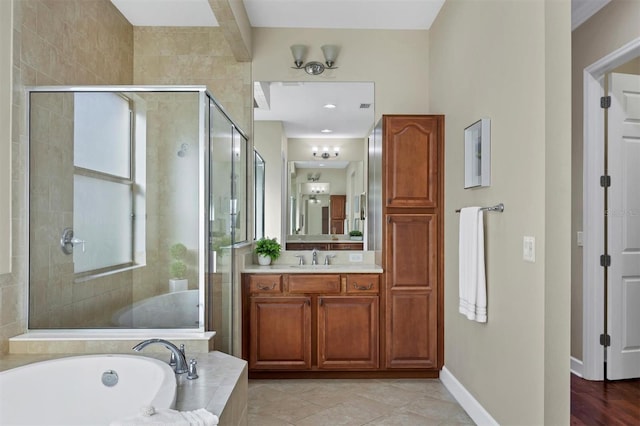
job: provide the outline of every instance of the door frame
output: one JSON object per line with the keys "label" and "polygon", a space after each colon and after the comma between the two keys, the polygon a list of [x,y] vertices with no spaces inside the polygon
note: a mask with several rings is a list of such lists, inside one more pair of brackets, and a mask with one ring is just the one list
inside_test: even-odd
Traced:
{"label": "door frame", "polygon": [[604,380],[604,352],[599,340],[599,335],[603,332],[604,314],[602,295],[604,284],[602,267],[600,265],[600,257],[603,253],[604,241],[604,201],[599,179],[603,172],[604,150],[602,140],[604,133],[604,115],[600,106],[600,99],[604,94],[604,75],[628,61],[640,56],[640,37],[613,51],[583,70],[583,118],[583,228],[584,232],[583,269],[583,378],[590,380]]}

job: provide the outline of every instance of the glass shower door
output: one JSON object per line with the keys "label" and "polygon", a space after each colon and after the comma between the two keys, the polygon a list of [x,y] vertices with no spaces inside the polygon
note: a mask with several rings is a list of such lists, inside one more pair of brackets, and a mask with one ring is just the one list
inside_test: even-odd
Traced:
{"label": "glass shower door", "polygon": [[232,354],[232,335],[233,325],[232,320],[233,280],[233,260],[234,217],[232,213],[236,208],[232,194],[233,158],[233,124],[217,106],[214,101],[210,99],[209,104],[210,123],[209,148],[210,155],[209,174],[209,258],[208,297],[209,329],[216,331],[215,344],[215,349],[227,353]]}

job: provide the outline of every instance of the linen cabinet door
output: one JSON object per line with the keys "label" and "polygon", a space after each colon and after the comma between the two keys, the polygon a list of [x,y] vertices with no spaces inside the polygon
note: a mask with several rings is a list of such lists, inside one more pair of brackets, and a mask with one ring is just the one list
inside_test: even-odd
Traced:
{"label": "linen cabinet door", "polygon": [[439,189],[441,185],[442,156],[441,149],[444,130],[443,116],[383,116],[383,130],[384,136],[383,149],[385,176],[386,208],[436,208],[441,203]]}
{"label": "linen cabinet door", "polygon": [[442,329],[440,325],[438,312],[441,293],[439,282],[438,216],[427,214],[396,214],[387,216],[386,266],[386,368],[441,368],[441,349]]}
{"label": "linen cabinet door", "polygon": [[311,368],[311,305],[309,297],[252,297],[250,301],[250,345],[249,368],[256,370],[302,370]]}
{"label": "linen cabinet door", "polygon": [[378,296],[318,296],[318,369],[373,369],[378,368],[379,350],[378,346],[379,322],[378,308],[379,300]]}

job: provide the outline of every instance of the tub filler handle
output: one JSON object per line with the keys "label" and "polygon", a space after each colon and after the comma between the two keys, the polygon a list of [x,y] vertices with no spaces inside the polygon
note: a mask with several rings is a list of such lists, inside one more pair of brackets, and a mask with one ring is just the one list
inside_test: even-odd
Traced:
{"label": "tub filler handle", "polygon": [[192,380],[196,379],[198,378],[197,369],[196,364],[197,366],[197,361],[194,359],[190,359],[189,363],[187,379]]}

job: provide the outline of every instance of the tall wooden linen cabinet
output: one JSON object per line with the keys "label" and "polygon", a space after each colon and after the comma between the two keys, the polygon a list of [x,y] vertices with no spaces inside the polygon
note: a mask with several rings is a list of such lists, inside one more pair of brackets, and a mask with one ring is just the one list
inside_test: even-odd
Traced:
{"label": "tall wooden linen cabinet", "polygon": [[444,355],[443,342],[443,263],[444,115],[383,115],[375,130],[369,145],[369,216],[368,220],[369,250],[374,250],[384,269],[384,305],[382,311],[384,368],[392,370],[409,369],[424,369],[437,372],[442,368]]}

